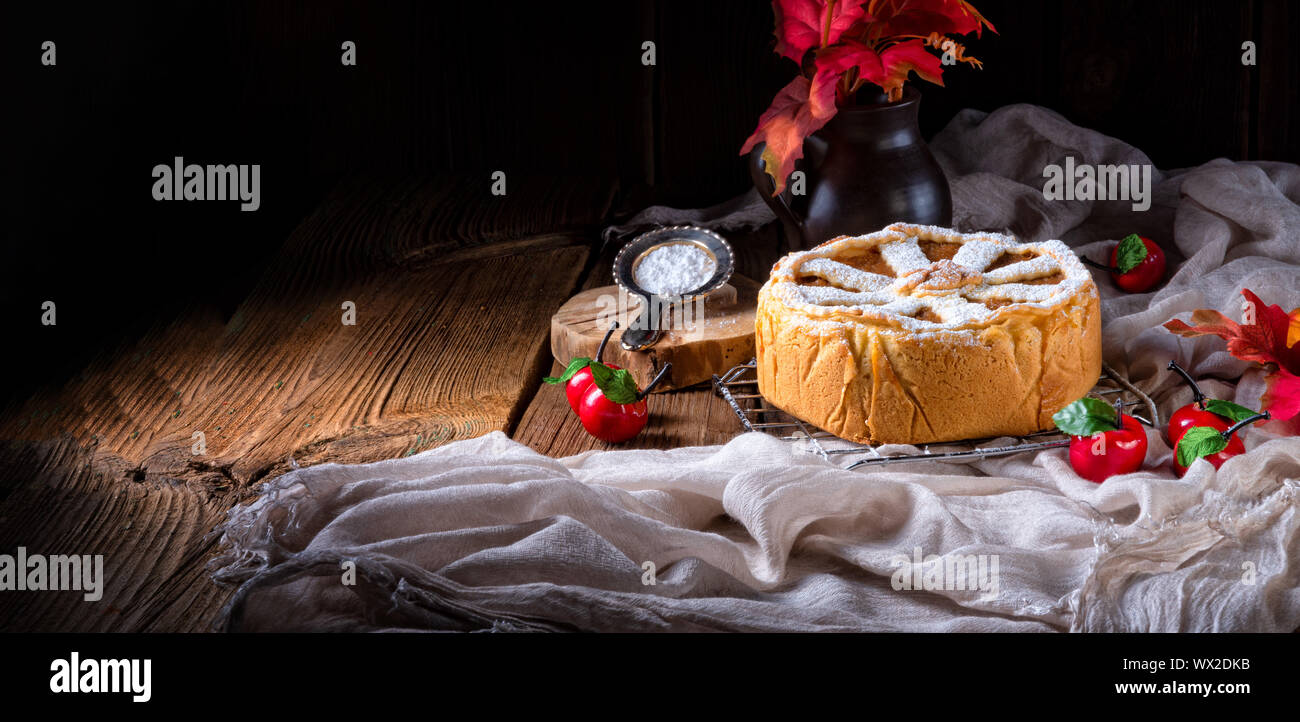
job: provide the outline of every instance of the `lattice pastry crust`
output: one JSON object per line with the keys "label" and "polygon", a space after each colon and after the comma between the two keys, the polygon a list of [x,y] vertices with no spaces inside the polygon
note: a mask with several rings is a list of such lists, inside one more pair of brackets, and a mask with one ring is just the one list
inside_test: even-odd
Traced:
{"label": "lattice pastry crust", "polygon": [[874,234],[836,239],[778,261],[760,294],[756,325],[760,390],[769,400],[785,410],[838,435],[858,441],[916,443],[1030,432],[1051,426],[1050,415],[1091,388],[1101,370],[1099,294],[1087,270],[1063,242],[1022,243],[997,233],[964,234],[942,228],[896,223]]}

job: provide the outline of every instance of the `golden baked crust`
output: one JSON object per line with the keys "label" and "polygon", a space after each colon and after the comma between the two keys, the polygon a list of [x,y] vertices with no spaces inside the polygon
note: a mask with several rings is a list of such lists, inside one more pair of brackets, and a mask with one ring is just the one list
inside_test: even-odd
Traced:
{"label": "golden baked crust", "polygon": [[755,324],[759,391],[774,405],[842,438],[868,443],[921,443],[1029,433],[1053,427],[1052,414],[1092,389],[1101,371],[1100,306],[1096,285],[1073,252],[1062,242],[1018,243],[1012,237],[991,233],[962,234],[946,228],[897,224],[865,236],[836,238],[810,250],[788,255],[778,262],[759,294]]}

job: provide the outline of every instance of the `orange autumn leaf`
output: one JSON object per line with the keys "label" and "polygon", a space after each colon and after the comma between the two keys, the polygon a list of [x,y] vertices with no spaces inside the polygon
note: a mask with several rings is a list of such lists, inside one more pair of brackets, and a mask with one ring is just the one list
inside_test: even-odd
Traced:
{"label": "orange autumn leaf", "polygon": [[980,38],[983,26],[997,32],[993,25],[986,19],[967,0],[869,0],[866,9],[868,14],[877,18],[883,26],[882,30],[885,34],[898,35],[925,36],[931,33],[964,35],[973,32]]}
{"label": "orange autumn leaf", "polygon": [[803,140],[824,125],[830,116],[826,115],[818,116],[814,114],[814,107],[834,107],[834,85],[824,86],[820,89],[822,93],[830,92],[831,97],[828,101],[825,97],[815,102],[810,98],[811,84],[807,78],[798,76],[780,91],[769,109],[760,118],[758,127],[742,147],[741,154],[748,153],[760,142],[765,144],[762,156],[765,171],[774,183],[774,196],[782,192],[797,160],[803,157]]}
{"label": "orange autumn leaf", "polygon": [[910,40],[892,46],[882,52],[880,58],[884,73],[884,82],[880,84],[887,93],[891,102],[900,99],[909,73],[913,72],[926,81],[943,86],[941,59],[927,51],[925,43],[920,40]]}

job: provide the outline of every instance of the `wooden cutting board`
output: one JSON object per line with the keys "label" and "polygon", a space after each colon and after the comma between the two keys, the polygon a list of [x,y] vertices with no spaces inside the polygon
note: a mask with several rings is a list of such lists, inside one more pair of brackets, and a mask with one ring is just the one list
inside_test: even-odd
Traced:
{"label": "wooden cutting board", "polygon": [[[689,333],[669,328],[655,345],[644,351],[628,352],[619,345],[620,331],[616,331],[605,349],[604,361],[628,369],[641,387],[645,386],[665,363],[672,362],[672,369],[656,391],[663,391],[691,386],[705,381],[755,357],[754,318],[759,283],[734,273],[728,284],[705,300],[702,321]],[[562,366],[575,357],[594,357],[608,326],[600,323],[602,317],[608,318],[616,302],[622,302],[620,308],[635,309],[639,306],[616,285],[585,290],[566,302],[553,316],[551,322],[551,347],[553,355]],[[620,317],[620,329],[627,325]],[[635,312],[631,312],[626,318],[635,318]]]}

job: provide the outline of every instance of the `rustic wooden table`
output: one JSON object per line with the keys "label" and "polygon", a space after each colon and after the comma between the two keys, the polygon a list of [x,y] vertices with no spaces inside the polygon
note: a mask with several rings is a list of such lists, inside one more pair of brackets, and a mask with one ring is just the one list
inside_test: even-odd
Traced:
{"label": "rustic wooden table", "polygon": [[[381,180],[346,180],[294,230],[257,285],[228,320],[199,310],[154,330],[134,345],[104,353],[64,387],[39,393],[0,418],[0,549],[26,548],[48,554],[104,554],[105,597],[92,605],[75,592],[0,594],[0,630],[59,631],[209,631],[232,590],[212,583],[204,568],[218,544],[210,534],[231,506],[254,497],[256,485],[298,464],[357,463],[407,455],[498,429],[544,453],[557,457],[608,446],[585,434],[560,390],[539,382],[560,368],[549,355],[549,315],[578,290],[608,284],[612,252],[601,253],[599,231],[612,217],[619,190],[584,182],[512,181],[509,196],[485,199],[479,186],[451,179]],[[733,415],[706,387],[652,396],[653,422],[629,447],[661,448],[725,442],[739,430]],[[781,251],[776,226],[733,240],[740,273],[762,280]],[[341,323],[346,300],[356,306],[356,325]],[[193,454],[197,431],[205,434],[206,454]]]}

